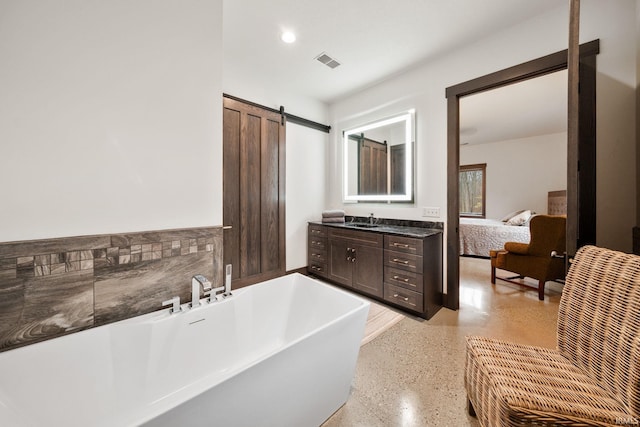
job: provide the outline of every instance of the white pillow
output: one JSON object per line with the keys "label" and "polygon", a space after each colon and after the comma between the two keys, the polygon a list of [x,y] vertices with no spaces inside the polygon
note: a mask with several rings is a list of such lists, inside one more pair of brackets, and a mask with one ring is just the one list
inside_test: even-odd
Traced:
{"label": "white pillow", "polygon": [[532,215],[532,212],[529,210],[525,210],[509,219],[506,223],[509,225],[520,226],[524,225],[528,222]]}
{"label": "white pillow", "polygon": [[524,210],[519,210],[510,213],[504,216],[500,221],[505,222],[509,221],[509,220],[515,216],[524,212]]}

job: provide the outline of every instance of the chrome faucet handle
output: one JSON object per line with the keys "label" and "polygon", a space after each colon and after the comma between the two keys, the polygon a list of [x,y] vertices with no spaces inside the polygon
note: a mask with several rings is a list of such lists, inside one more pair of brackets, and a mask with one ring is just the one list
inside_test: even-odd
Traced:
{"label": "chrome faucet handle", "polygon": [[221,301],[224,297],[225,296],[224,294],[220,294],[221,291],[222,293],[225,289],[224,286],[223,286],[211,289],[210,293],[209,302]]}
{"label": "chrome faucet handle", "polygon": [[201,274],[193,275],[193,279],[197,281],[200,285],[202,288],[203,292],[209,291],[212,287],[211,283],[205,276]]}
{"label": "chrome faucet handle", "polygon": [[171,305],[170,313],[173,314],[181,311],[180,300],[180,298],[181,297],[177,296],[162,302],[163,307]]}

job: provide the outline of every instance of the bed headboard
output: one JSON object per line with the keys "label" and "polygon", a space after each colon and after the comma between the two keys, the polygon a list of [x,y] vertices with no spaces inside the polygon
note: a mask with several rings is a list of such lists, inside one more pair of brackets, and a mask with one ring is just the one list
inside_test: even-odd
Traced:
{"label": "bed headboard", "polygon": [[560,190],[558,191],[552,191],[548,192],[548,215],[567,215],[567,201],[566,190]]}

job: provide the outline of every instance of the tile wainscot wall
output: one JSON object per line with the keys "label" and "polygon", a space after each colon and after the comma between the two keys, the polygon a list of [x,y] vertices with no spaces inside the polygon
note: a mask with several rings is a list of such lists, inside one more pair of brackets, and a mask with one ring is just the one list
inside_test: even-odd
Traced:
{"label": "tile wainscot wall", "polygon": [[224,282],[222,261],[223,235],[221,227],[198,228],[87,236],[0,243],[0,352],[5,350],[162,309],[162,302],[178,295],[183,303],[191,300],[191,276],[202,273],[218,287]]}

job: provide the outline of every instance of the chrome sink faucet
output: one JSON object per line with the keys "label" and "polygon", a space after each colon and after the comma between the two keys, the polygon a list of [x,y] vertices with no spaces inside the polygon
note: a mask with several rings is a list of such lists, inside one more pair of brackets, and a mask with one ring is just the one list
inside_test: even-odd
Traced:
{"label": "chrome sink faucet", "polygon": [[370,225],[374,225],[374,213],[371,213],[369,219],[369,221]]}

